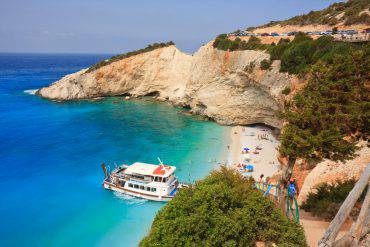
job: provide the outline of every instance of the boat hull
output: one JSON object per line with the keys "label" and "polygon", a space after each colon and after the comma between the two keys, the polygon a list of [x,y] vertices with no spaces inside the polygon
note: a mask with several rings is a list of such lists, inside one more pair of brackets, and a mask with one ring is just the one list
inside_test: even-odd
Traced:
{"label": "boat hull", "polygon": [[167,202],[171,200],[174,196],[160,196],[143,193],[134,191],[118,186],[107,181],[103,181],[103,186],[105,189],[115,191],[120,193],[125,194],[136,197],[154,201],[163,202]]}

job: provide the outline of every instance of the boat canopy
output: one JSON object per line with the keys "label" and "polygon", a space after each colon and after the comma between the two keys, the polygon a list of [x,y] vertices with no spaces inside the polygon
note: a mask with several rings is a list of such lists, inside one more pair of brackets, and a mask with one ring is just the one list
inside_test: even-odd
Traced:
{"label": "boat canopy", "polygon": [[156,165],[138,162],[136,162],[131,165],[125,170],[125,174],[132,175],[137,174],[146,176],[150,176],[167,177],[171,175],[175,171],[176,167],[172,166],[162,165]]}

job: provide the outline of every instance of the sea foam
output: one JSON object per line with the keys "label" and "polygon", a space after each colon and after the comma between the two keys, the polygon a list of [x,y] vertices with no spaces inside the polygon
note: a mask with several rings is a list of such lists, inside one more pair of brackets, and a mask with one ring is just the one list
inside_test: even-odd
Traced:
{"label": "sea foam", "polygon": [[25,93],[33,95],[39,90],[37,89],[27,89],[29,90],[24,90],[24,94]]}
{"label": "sea foam", "polygon": [[139,205],[144,203],[148,200],[132,196],[125,194],[120,193],[118,192],[114,192],[114,195],[118,198],[123,200],[125,204],[129,204],[130,205],[135,204],[139,204]]}

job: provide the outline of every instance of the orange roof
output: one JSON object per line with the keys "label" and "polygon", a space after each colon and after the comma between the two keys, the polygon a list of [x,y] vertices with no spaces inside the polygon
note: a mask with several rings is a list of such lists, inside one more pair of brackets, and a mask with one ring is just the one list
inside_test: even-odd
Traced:
{"label": "orange roof", "polygon": [[167,170],[171,168],[172,167],[170,167],[166,165],[160,165],[153,171],[153,175],[164,175],[166,172],[166,168]]}

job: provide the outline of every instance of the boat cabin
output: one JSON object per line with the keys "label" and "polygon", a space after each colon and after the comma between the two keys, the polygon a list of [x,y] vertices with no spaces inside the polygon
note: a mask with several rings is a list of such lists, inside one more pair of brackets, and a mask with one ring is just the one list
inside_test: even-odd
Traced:
{"label": "boat cabin", "polygon": [[117,186],[132,192],[147,195],[167,196],[176,193],[178,185],[178,180],[174,173],[177,167],[172,166],[168,166],[163,164],[159,165],[154,165],[140,162],[136,162],[129,166],[125,165],[118,167],[111,173],[110,178],[111,182]]}

